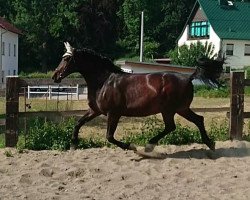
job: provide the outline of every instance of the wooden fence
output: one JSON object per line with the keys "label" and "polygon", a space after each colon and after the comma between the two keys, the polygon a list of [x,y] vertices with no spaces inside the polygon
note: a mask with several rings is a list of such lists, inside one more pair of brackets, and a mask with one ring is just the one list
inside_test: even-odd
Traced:
{"label": "wooden fence", "polygon": [[[196,112],[228,112],[230,120],[230,129],[229,134],[231,139],[242,139],[243,122],[244,118],[250,118],[250,112],[244,112],[244,86],[250,86],[250,79],[244,79],[244,72],[231,72],[231,84],[230,107],[212,108],[192,108]],[[45,116],[52,113],[54,115],[61,115],[62,113],[57,112],[53,111],[24,113],[19,112],[19,96],[20,88],[25,87],[29,85],[37,85],[37,83],[29,83],[29,80],[20,79],[19,77],[8,77],[6,83],[6,128],[5,137],[6,147],[12,147],[16,146],[18,138],[18,117],[40,116]],[[86,84],[81,80],[69,80],[65,79],[62,84]],[[67,115],[67,112],[71,115],[73,114],[83,114],[84,111],[64,111],[64,115]],[[53,85],[53,82],[47,82],[47,84]]]}
{"label": "wooden fence", "polygon": [[[57,115],[59,114],[59,112],[51,111],[50,113],[49,111],[32,113],[24,112],[19,112],[19,93],[22,92],[22,88],[35,85],[39,85],[35,82],[30,79],[22,79],[18,77],[14,76],[12,77],[7,77],[6,84],[6,115],[5,128],[6,126],[5,135],[5,143],[6,147],[12,147],[16,146],[18,139],[18,118],[23,116],[27,117],[36,115],[37,116]],[[74,85],[78,84],[80,85],[84,85],[86,84],[83,79],[64,79],[61,84],[66,85]],[[51,85],[55,85],[55,83],[51,80],[53,79],[46,80],[46,84]],[[84,111],[77,111],[81,113]],[[71,113],[72,115],[72,110]]]}

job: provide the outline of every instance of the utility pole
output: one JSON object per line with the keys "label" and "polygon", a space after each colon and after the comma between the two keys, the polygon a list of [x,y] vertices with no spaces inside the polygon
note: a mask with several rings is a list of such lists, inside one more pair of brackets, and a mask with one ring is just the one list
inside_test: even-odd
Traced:
{"label": "utility pole", "polygon": [[143,62],[143,44],[144,30],[144,11],[142,11],[141,16],[141,30],[140,45],[140,62]]}

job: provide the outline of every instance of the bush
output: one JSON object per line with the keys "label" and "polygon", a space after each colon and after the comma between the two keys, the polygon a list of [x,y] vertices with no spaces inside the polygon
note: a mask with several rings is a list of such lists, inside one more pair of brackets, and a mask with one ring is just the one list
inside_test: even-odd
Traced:
{"label": "bush", "polygon": [[4,134],[0,134],[0,148],[4,148],[5,146],[5,139]]}
{"label": "bush", "polygon": [[246,66],[244,69],[246,74],[246,79],[250,79],[250,66]]}
{"label": "bush", "polygon": [[[52,71],[48,71],[47,73],[37,72],[30,73],[20,72],[19,76],[22,78],[51,78],[54,72]],[[73,73],[68,76],[70,78],[80,78],[82,77],[81,74],[77,73]]]}
{"label": "bush", "polygon": [[[194,143],[202,143],[201,137],[198,128],[191,128],[187,126],[181,126],[178,122],[176,125],[176,130],[167,135],[159,141],[159,144],[165,145],[166,144],[180,145]],[[141,133],[135,134],[131,134],[123,138],[124,141],[137,144],[139,145],[143,145],[147,144],[149,140],[160,132],[164,130],[164,126],[163,122],[155,117],[151,117],[146,120],[141,130]],[[219,125],[215,122],[213,121],[208,132],[212,140],[220,140],[224,141],[229,139],[229,131],[228,122]]]}
{"label": "bush", "polygon": [[205,44],[201,43],[202,42],[198,42],[196,43],[192,43],[189,45],[187,45],[185,44],[179,47],[178,46],[174,49],[169,51],[168,55],[171,59],[171,63],[173,64],[187,66],[193,67],[197,66],[197,59],[201,57],[211,58],[214,57],[214,45],[211,43],[205,42]]}
{"label": "bush", "polygon": [[[48,121],[43,122],[45,121],[40,118],[36,118],[35,120],[31,120],[29,123],[30,128],[28,129],[28,133],[26,137],[26,142],[23,133],[19,137],[17,148],[19,149],[23,149],[25,148],[33,150],[69,150],[71,142],[71,138],[73,131],[75,123],[75,119],[71,118],[67,120],[65,120],[59,124]],[[78,144],[79,149],[94,148],[108,146],[107,142],[99,138],[90,138],[84,139],[80,138],[79,141],[79,146]]]}
{"label": "bush", "polygon": [[203,85],[196,85],[198,86],[194,86],[194,90],[195,96],[198,96],[206,98],[228,98],[230,95],[230,88],[226,86],[224,87],[217,88],[213,88],[209,86]]}
{"label": "bush", "polygon": [[67,121],[63,121],[61,124],[57,124],[50,122],[45,122],[41,119],[37,118],[32,126],[29,128],[25,146],[29,149],[36,150],[50,150],[54,149],[61,150],[65,150],[70,148],[71,134],[73,131],[75,120],[72,118]]}

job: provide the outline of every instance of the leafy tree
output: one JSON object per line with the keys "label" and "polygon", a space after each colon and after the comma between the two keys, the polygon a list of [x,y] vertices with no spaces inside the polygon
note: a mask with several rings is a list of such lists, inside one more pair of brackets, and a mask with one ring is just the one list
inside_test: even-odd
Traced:
{"label": "leafy tree", "polygon": [[118,53],[125,49],[134,54],[139,54],[140,26],[141,11],[144,11],[144,31],[145,35],[144,44],[144,55],[149,58],[162,56],[166,52],[173,48],[176,38],[180,33],[193,6],[195,0],[187,1],[183,0],[178,1],[172,0],[165,1],[161,0],[74,0],[70,1],[60,0],[0,0],[3,6],[0,11],[1,15],[6,17],[24,32],[24,35],[20,37],[19,60],[20,70],[31,71],[46,71],[52,69],[57,65],[64,50],[63,41],[69,41],[74,46],[78,48],[87,47],[106,54],[110,57],[122,56]]}
{"label": "leafy tree", "polygon": [[193,67],[196,66],[197,62],[197,59],[201,57],[213,58],[215,56],[214,51],[214,45],[211,43],[205,42],[205,44],[200,43],[202,42],[198,42],[196,43],[191,43],[190,46],[189,46],[185,44],[179,47],[177,47],[173,50],[169,51],[169,53],[168,55],[171,59],[171,63],[173,64],[187,66]]}
{"label": "leafy tree", "polygon": [[156,56],[161,55],[165,52],[170,50],[174,46],[176,38],[179,35],[194,4],[195,0],[187,1],[182,0],[180,1],[170,0],[166,1],[162,0],[125,0],[120,9],[118,15],[123,23],[124,27],[122,32],[120,36],[119,44],[130,51],[137,55],[139,51],[140,31],[140,23],[141,11],[144,11],[144,34],[148,41],[152,41],[157,44],[157,48],[154,48]]}
{"label": "leafy tree", "polygon": [[100,52],[104,52],[110,54],[114,51],[118,33],[118,26],[119,22],[116,14],[122,1],[118,0],[87,0],[82,1],[78,7],[78,11],[79,27],[76,33],[76,40],[80,41],[79,46],[84,47],[89,47]]}
{"label": "leafy tree", "polygon": [[0,0],[1,9],[0,10],[0,16],[5,18],[9,19],[9,16],[14,13],[13,7],[11,2],[13,1],[9,0]]}
{"label": "leafy tree", "polygon": [[188,0],[190,1],[182,0],[177,1],[173,0],[169,0],[171,1],[164,1],[164,3],[162,7],[162,12],[164,13],[164,17],[163,21],[159,24],[158,30],[155,34],[159,37],[158,42],[159,40],[161,45],[160,48],[161,54],[163,54],[163,52],[167,52],[173,48],[175,47],[177,37],[178,37],[182,30],[191,11],[193,7],[196,0]]}
{"label": "leafy tree", "polygon": [[20,63],[21,67],[32,67],[41,66],[40,71],[46,71],[53,65],[59,61],[55,58],[59,51],[62,40],[70,36],[70,30],[71,30],[78,26],[78,21],[76,15],[75,9],[78,4],[78,0],[71,1],[49,0],[25,0],[21,1],[17,0],[14,0],[12,4],[13,4],[16,14],[12,19],[13,22],[24,31],[24,35],[21,37],[20,44],[20,49],[23,49],[20,52]]}
{"label": "leafy tree", "polygon": [[78,48],[86,47],[100,51],[111,53],[114,47],[117,36],[117,23],[116,13],[120,4],[121,4],[119,0],[74,0],[70,1],[60,0],[25,0],[21,1],[17,0],[13,0],[11,4],[14,10],[11,20],[15,25],[23,30],[24,34],[20,40],[20,59],[21,70],[27,71],[27,67],[31,71],[45,71],[55,68],[64,50],[63,43],[64,41],[68,41]]}

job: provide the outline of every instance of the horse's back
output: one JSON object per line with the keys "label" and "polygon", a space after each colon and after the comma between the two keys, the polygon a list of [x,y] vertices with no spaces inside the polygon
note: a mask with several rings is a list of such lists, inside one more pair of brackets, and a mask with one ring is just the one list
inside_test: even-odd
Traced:
{"label": "horse's back", "polygon": [[189,106],[192,100],[193,94],[192,84],[188,77],[184,75],[177,73],[149,73],[147,74],[112,74],[107,80],[100,91],[97,100],[98,105],[101,111],[105,114],[110,111],[120,112],[121,115],[132,116],[144,116],[158,113],[163,111],[163,109],[167,110],[170,109],[178,109],[178,107]]}

